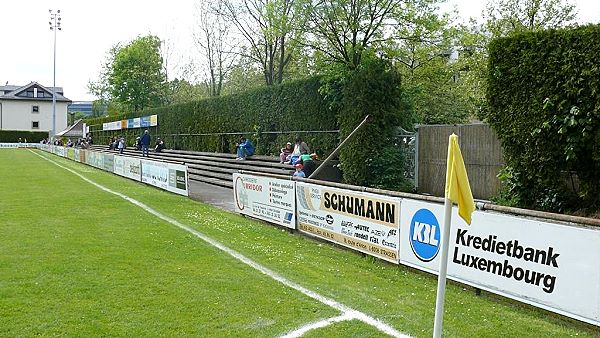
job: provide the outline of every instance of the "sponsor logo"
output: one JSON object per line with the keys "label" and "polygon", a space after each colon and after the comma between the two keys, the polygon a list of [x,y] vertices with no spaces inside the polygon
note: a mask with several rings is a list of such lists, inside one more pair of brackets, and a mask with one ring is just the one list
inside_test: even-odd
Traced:
{"label": "sponsor logo", "polygon": [[414,215],[411,221],[409,235],[409,240],[413,251],[417,258],[425,262],[433,260],[438,254],[440,246],[440,228],[439,223],[434,214],[429,209],[419,209]]}
{"label": "sponsor logo", "polygon": [[176,171],[176,188],[179,189],[186,190],[186,186],[185,171],[177,170]]}
{"label": "sponsor logo", "polygon": [[326,220],[327,224],[331,225],[332,223],[333,225],[334,220],[332,216],[328,214],[326,217]]}
{"label": "sponsor logo", "polygon": [[234,194],[237,206],[240,211],[245,209],[245,208],[250,206],[248,192],[245,187],[245,181],[252,181],[256,182],[256,180],[247,178],[237,177],[235,182],[234,189]]}

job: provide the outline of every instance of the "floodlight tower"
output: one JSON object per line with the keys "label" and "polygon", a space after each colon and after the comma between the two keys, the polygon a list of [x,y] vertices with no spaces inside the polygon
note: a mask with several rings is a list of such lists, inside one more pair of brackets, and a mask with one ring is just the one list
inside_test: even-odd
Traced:
{"label": "floodlight tower", "polygon": [[61,30],[61,20],[60,9],[55,12],[50,9],[49,11],[50,15],[49,28],[53,31],[54,39],[54,47],[53,76],[52,103],[52,108],[53,112],[52,119],[52,129],[50,137],[54,139],[56,132],[56,34],[57,30]]}

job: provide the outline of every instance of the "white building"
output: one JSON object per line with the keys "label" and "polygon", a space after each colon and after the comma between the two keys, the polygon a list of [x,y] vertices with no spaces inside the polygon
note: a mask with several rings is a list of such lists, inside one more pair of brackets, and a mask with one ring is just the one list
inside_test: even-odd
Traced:
{"label": "white building", "polygon": [[[52,88],[43,86],[36,82],[32,82],[24,86],[16,86],[10,85],[0,86],[0,130],[51,131],[53,118],[52,97]],[[55,134],[67,128],[67,106],[72,102],[63,95],[63,88],[56,87],[56,127]]]}

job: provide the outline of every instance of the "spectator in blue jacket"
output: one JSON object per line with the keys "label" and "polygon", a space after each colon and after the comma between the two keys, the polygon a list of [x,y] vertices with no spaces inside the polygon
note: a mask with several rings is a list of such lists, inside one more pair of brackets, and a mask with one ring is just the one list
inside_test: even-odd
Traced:
{"label": "spectator in blue jacket", "polygon": [[242,136],[238,144],[236,144],[237,148],[237,156],[236,160],[245,160],[247,156],[252,156],[254,153],[254,147],[251,141]]}
{"label": "spectator in blue jacket", "polygon": [[148,130],[145,130],[144,134],[143,135],[140,140],[141,145],[142,149],[142,155],[148,157],[149,155],[149,148],[151,140],[151,138]]}

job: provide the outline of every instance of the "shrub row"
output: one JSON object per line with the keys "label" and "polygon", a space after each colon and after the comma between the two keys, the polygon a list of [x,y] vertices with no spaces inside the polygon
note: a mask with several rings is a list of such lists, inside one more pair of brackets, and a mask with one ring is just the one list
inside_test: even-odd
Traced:
{"label": "shrub row", "polygon": [[38,131],[29,131],[7,130],[0,130],[0,142],[15,143],[19,141],[19,137],[24,143],[26,139],[30,143],[38,143],[42,140],[48,138],[48,132]]}
{"label": "shrub row", "polygon": [[[103,122],[157,114],[159,125],[149,130],[153,136],[165,139],[168,148],[233,153],[239,136],[243,132],[255,142],[257,154],[277,155],[284,144],[299,135],[322,157],[329,155],[344,137],[350,134],[368,113],[374,118],[339,154],[345,181],[352,184],[374,186],[381,188],[396,189],[405,186],[402,174],[403,159],[399,149],[392,150],[397,126],[410,127],[400,112],[401,99],[400,76],[389,63],[379,60],[373,60],[353,72],[343,72],[328,78],[317,77],[259,89],[235,95],[211,98],[193,102],[145,110],[137,114],[128,114],[88,120],[95,144],[106,144],[112,136],[125,135],[130,145],[142,133],[141,129],[101,132]],[[318,133],[309,131],[328,131],[340,129],[340,133]],[[196,135],[192,134],[218,134],[214,135]],[[284,132],[278,135],[270,132]],[[298,133],[289,131],[303,131]]]}
{"label": "shrub row", "polygon": [[[236,142],[244,131],[255,142],[258,154],[278,154],[281,147],[288,141],[292,141],[296,134],[288,131],[311,131],[338,130],[338,124],[335,112],[329,111],[323,97],[319,92],[320,78],[316,77],[308,79],[255,90],[240,94],[213,98],[146,110],[141,113],[106,117],[89,120],[95,143],[107,143],[110,137],[125,134],[130,144],[141,132],[140,128],[124,131],[101,132],[103,122],[157,114],[160,126],[151,129],[153,136],[163,136],[170,148],[217,152],[234,152]],[[321,154],[329,154],[338,143],[338,135],[334,133],[300,133],[310,146]],[[206,136],[193,136],[180,134],[212,134],[222,135]],[[263,133],[274,131],[284,134],[273,134]]]}
{"label": "shrub row", "polygon": [[569,29],[524,33],[510,37],[494,40],[489,47],[488,101],[490,110],[485,119],[497,133],[503,144],[507,166],[500,176],[504,180],[506,196],[512,204],[524,207],[555,211],[577,207],[598,207],[600,199],[600,115],[600,31],[599,24]]}

